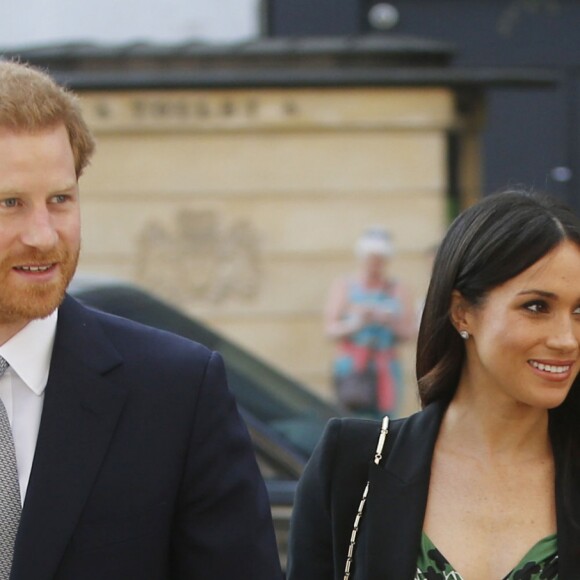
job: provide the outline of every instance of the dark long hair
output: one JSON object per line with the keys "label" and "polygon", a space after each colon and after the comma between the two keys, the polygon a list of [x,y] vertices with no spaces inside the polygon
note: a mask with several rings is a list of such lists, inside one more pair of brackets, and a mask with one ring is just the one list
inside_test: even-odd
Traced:
{"label": "dark long hair", "polygon": [[[435,260],[418,336],[416,367],[420,398],[423,406],[437,400],[450,400],[455,392],[465,357],[464,343],[449,319],[452,291],[457,289],[472,306],[482,303],[489,291],[521,273],[551,251],[565,239],[580,245],[580,221],[568,207],[545,195],[521,190],[509,190],[489,196],[459,215],[451,225],[439,248]],[[568,406],[580,398],[580,379],[577,378],[563,407]]]}
{"label": "dark long hair", "polygon": [[[437,400],[449,402],[455,393],[465,355],[464,344],[450,320],[451,293],[455,288],[473,305],[481,304],[489,291],[524,271],[565,240],[569,240],[580,246],[580,221],[570,209],[551,198],[537,193],[510,190],[490,196],[464,212],[452,223],[439,249],[435,259],[418,338],[416,367],[421,401],[423,406]],[[565,508],[574,526],[580,529],[580,513],[574,509],[572,499],[580,484],[580,378],[576,377],[564,402],[558,407],[549,411],[549,431],[558,471],[562,474],[559,479]]]}

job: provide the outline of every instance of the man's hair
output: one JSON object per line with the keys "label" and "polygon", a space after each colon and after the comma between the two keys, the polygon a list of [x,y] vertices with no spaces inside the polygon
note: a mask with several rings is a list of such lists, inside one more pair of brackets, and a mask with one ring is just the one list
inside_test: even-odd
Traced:
{"label": "man's hair", "polygon": [[72,93],[60,86],[46,73],[27,64],[0,59],[0,127],[16,132],[35,133],[63,124],[67,130],[74,158],[76,174],[78,178],[91,159],[95,146],[93,137],[83,118],[78,100]]}

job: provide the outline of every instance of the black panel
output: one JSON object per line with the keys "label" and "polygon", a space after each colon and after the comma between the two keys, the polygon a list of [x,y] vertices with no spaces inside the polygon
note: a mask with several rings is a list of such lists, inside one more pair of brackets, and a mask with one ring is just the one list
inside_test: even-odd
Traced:
{"label": "black panel", "polygon": [[311,36],[334,35],[351,35],[360,33],[362,26],[363,5],[357,0],[269,0],[267,7],[268,33],[272,36]]}
{"label": "black panel", "polygon": [[[489,89],[488,94],[487,120],[484,135],[484,191],[488,192],[503,187],[520,183],[555,193],[580,210],[580,198],[577,193],[580,173],[580,151],[578,145],[579,118],[576,67],[580,66],[580,3],[572,0],[486,0],[470,1],[448,0],[401,0],[390,3],[399,9],[399,23],[393,31],[400,34],[415,34],[454,43],[457,50],[454,64],[461,66],[514,66],[547,67],[560,72],[563,82],[559,87],[549,90]],[[375,1],[363,0],[365,14]],[[363,31],[368,33],[371,29],[365,19]]]}

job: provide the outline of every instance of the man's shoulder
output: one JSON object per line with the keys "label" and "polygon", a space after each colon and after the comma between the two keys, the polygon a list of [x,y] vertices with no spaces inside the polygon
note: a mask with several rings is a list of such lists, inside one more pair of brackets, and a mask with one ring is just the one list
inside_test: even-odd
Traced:
{"label": "man's shoulder", "polygon": [[79,332],[80,327],[86,333],[107,338],[123,354],[140,352],[140,354],[170,356],[174,359],[180,356],[191,357],[195,359],[209,359],[212,350],[201,344],[171,332],[152,327],[123,317],[105,312],[82,304],[68,295],[59,310],[59,323],[58,330],[65,332]]}

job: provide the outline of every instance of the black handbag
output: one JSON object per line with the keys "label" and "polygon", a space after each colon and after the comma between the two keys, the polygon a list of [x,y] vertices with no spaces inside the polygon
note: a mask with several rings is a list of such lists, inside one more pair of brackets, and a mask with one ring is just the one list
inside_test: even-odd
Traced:
{"label": "black handbag", "polygon": [[347,409],[352,411],[361,410],[367,410],[376,407],[377,393],[377,373],[368,367],[360,371],[355,371],[344,376],[334,378],[337,398],[340,404]]}

